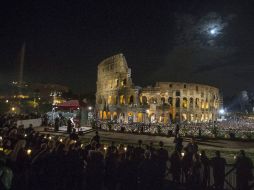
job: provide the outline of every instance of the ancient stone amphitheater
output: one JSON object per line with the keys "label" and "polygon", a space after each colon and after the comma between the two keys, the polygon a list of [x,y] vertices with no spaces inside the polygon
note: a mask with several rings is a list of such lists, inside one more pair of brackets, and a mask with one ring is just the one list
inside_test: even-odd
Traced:
{"label": "ancient stone amphitheater", "polygon": [[125,58],[123,54],[117,54],[102,61],[98,66],[96,102],[96,108],[98,116],[101,120],[112,120],[125,123],[137,122],[154,123],[162,123],[166,124],[172,122],[207,122],[216,120],[220,106],[222,101],[219,94],[219,89],[212,86],[192,83],[172,82],[156,82],[155,86],[142,87],[136,86],[133,84],[131,76],[131,70],[128,66]]}

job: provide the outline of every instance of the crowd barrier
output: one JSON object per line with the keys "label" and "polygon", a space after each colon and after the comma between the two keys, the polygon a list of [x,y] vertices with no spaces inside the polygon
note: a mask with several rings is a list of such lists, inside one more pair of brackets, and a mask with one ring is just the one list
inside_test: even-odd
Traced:
{"label": "crowd barrier", "polygon": [[[236,170],[234,166],[229,164],[225,166],[225,173],[224,188],[228,190],[235,190],[237,189],[236,176]],[[214,188],[214,180],[212,167],[210,167],[210,173],[208,177],[208,186],[212,188]],[[186,179],[185,179],[183,171],[181,169],[181,173],[180,182],[182,184],[186,184]],[[166,177],[167,179],[172,181],[173,179],[171,174],[170,171],[169,171]],[[253,180],[249,182],[249,185],[250,189],[254,188],[254,180]],[[254,169],[252,169],[252,172],[254,176]],[[169,163],[168,165],[170,165]]]}

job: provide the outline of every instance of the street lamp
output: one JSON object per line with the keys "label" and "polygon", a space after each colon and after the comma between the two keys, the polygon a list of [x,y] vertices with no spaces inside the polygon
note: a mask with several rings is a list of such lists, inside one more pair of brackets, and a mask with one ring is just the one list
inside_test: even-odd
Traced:
{"label": "street lamp", "polygon": [[221,115],[225,114],[225,110],[223,108],[219,110],[219,112]]}

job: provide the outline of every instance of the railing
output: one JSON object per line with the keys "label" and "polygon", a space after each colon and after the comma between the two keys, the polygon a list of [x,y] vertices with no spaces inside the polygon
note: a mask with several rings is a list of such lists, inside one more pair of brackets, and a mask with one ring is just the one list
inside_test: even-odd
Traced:
{"label": "railing", "polygon": [[[228,190],[236,190],[237,186],[236,179],[236,170],[233,165],[226,165],[225,169],[225,173],[224,188]],[[208,177],[208,186],[213,188],[214,186],[214,182],[213,171],[211,167],[210,168],[210,173]],[[186,184],[186,179],[182,170],[181,169],[180,183],[182,184]],[[170,171],[168,170],[166,177],[169,180],[173,180]],[[253,180],[249,182],[249,189],[250,189],[254,188],[254,180]],[[254,169],[252,169],[253,175],[254,173]]]}

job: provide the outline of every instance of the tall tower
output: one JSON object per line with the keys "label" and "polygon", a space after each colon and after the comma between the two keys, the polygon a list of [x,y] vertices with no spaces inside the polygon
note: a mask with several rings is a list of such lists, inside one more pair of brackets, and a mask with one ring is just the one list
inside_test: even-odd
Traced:
{"label": "tall tower", "polygon": [[23,76],[24,66],[25,52],[26,45],[25,42],[24,42],[21,49],[20,61],[19,70],[19,77],[18,81],[19,85],[21,85],[22,87],[23,81]]}

